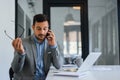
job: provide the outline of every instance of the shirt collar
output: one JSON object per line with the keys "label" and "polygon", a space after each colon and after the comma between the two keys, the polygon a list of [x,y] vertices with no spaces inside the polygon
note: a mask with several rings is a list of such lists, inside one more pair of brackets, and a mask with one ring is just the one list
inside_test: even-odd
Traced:
{"label": "shirt collar", "polygon": [[35,42],[40,44],[44,42],[43,40],[43,42],[39,42],[35,36],[34,34],[33,37],[33,38]]}

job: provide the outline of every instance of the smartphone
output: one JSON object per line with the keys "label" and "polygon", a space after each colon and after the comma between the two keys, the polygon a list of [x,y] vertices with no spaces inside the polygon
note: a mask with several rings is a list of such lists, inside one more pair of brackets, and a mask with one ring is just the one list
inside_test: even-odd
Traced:
{"label": "smartphone", "polygon": [[[46,35],[46,37],[50,35],[48,32]],[[49,33],[49,30],[48,31]]]}
{"label": "smartphone", "polygon": [[50,35],[48,32],[46,35],[46,37]]}

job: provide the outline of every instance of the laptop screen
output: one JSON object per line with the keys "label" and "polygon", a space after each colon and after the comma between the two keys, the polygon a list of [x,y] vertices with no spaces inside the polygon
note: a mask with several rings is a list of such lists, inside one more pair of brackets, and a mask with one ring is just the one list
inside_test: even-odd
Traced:
{"label": "laptop screen", "polygon": [[97,60],[100,56],[101,54],[101,52],[91,52],[87,57],[80,67],[77,72],[86,71],[90,69],[91,66],[92,68],[92,66]]}

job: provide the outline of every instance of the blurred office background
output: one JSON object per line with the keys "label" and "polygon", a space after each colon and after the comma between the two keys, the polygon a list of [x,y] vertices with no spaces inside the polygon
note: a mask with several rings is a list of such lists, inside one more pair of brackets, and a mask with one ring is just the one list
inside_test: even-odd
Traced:
{"label": "blurred office background", "polygon": [[[0,19],[1,24],[0,35],[0,48],[1,52],[0,57],[0,63],[1,67],[0,69],[1,79],[4,80],[9,80],[8,72],[10,67],[13,56],[14,51],[11,44],[12,40],[11,40],[5,35],[4,31],[6,30],[6,33],[13,38],[19,37],[22,34],[21,38],[28,37],[26,36],[32,35],[33,32],[31,27],[32,25],[32,19],[35,14],[42,13],[48,15],[50,24],[50,28],[55,32],[56,38],[60,52],[61,52],[64,59],[67,58],[72,58],[79,57],[83,59],[84,60],[87,56],[89,53],[97,51],[102,52],[102,54],[98,61],[97,60],[96,64],[103,65],[119,65],[120,63],[119,46],[120,48],[119,41],[119,28],[120,12],[119,10],[120,6],[119,0],[75,0],[77,1],[71,0],[59,0],[61,1],[53,0],[5,0],[1,0],[0,7],[1,12]],[[63,61],[64,65],[68,62]]]}

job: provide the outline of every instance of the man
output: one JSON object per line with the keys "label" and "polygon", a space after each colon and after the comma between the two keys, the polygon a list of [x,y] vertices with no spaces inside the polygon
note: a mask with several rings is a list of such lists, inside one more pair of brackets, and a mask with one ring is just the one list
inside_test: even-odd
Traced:
{"label": "man", "polygon": [[12,43],[13,47],[15,50],[14,54],[14,58],[12,62],[12,68],[14,72],[14,80],[45,80],[46,77],[52,62],[54,67],[58,69],[61,67],[60,60],[60,53],[59,53],[55,39],[55,37],[54,33],[50,30],[49,29],[48,19],[47,19],[46,15],[40,14],[36,14],[33,19],[33,23],[32,28],[34,33],[33,35],[29,37],[24,39],[18,38],[14,39]]}

